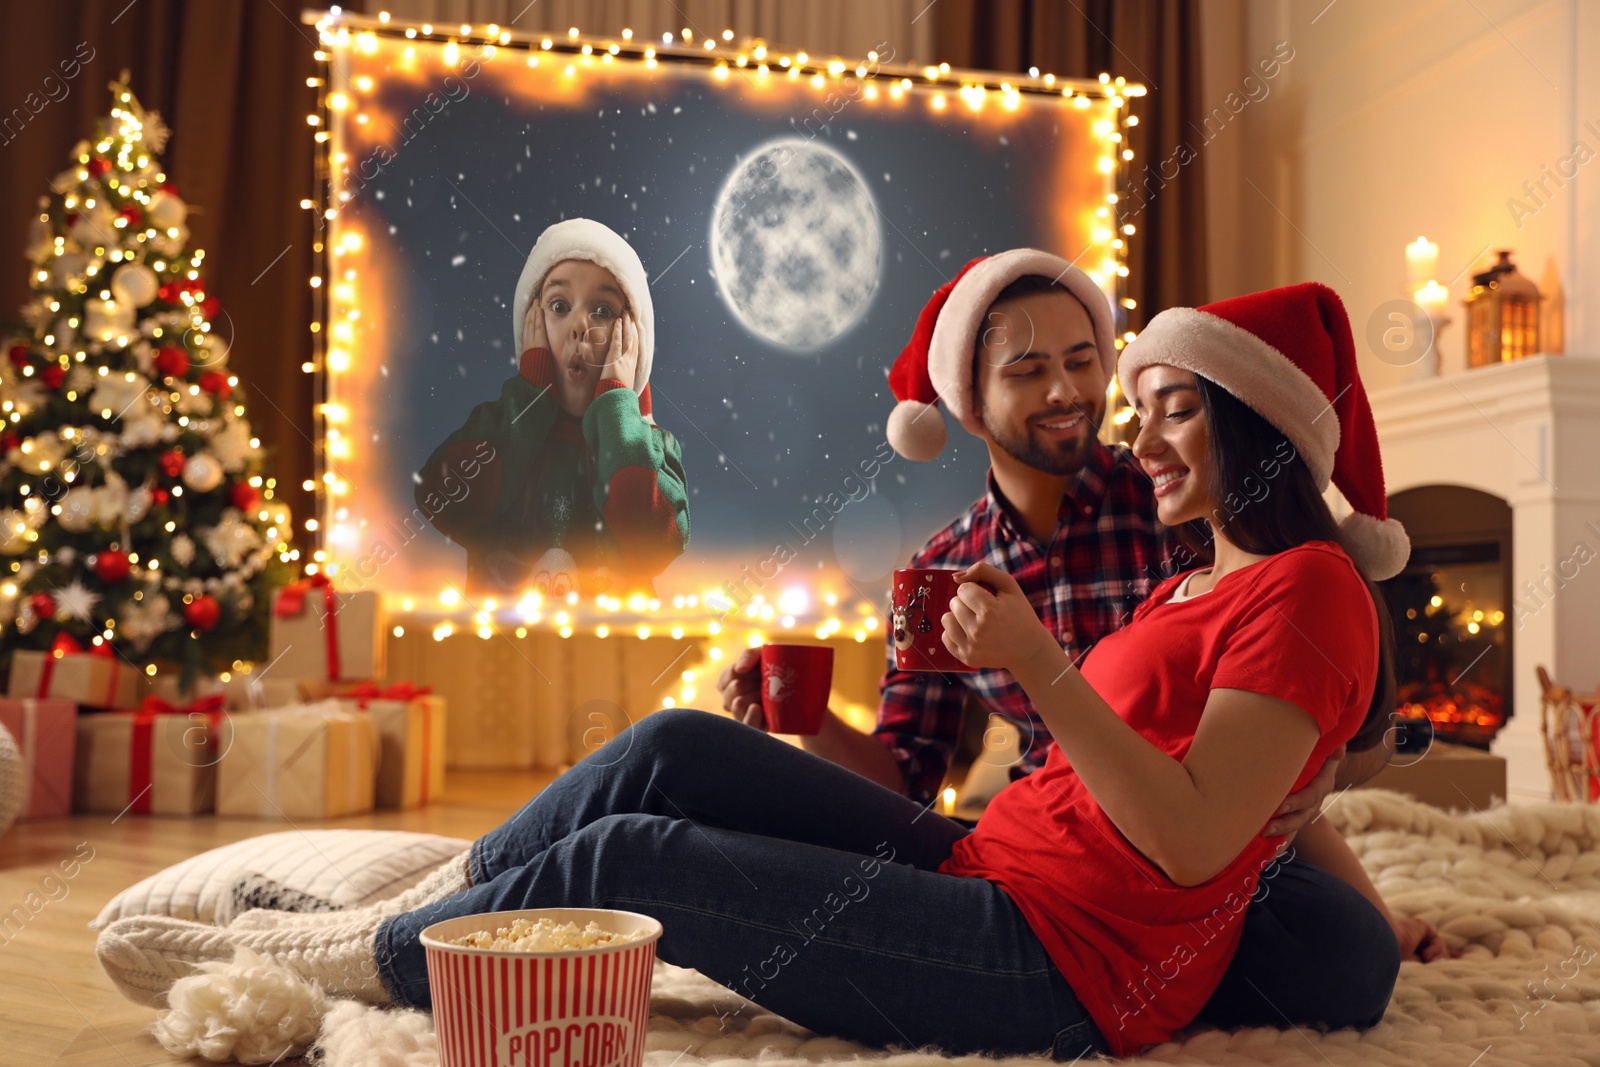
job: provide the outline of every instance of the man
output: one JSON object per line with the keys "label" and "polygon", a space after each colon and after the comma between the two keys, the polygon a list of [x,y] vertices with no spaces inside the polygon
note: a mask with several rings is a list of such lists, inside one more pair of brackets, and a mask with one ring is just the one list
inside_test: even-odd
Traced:
{"label": "man", "polygon": [[[889,378],[899,403],[888,423],[889,440],[908,459],[931,460],[944,445],[944,422],[932,405],[940,399],[963,427],[985,442],[991,459],[987,494],[913,556],[911,567],[960,568],[985,560],[1014,575],[1040,617],[1074,661],[1129,619],[1133,609],[1163,578],[1206,562],[1190,556],[1157,520],[1152,485],[1127,448],[1104,446],[1097,438],[1117,357],[1110,308],[1091,278],[1054,255],[1021,248],[972,261],[930,300]],[[1293,857],[1292,849],[1261,879],[1233,965],[1200,1019],[1220,1026],[1306,1024],[1373,1025],[1383,1013],[1398,968],[1392,935],[1381,915],[1347,884]],[[945,674],[898,671],[890,644],[876,730],[861,734],[829,711],[819,734],[802,739],[807,750],[925,804],[932,803],[957,741],[966,695],[1019,730],[1023,753],[1011,770],[1014,779],[1042,765],[1051,738],[1020,687],[1005,671]],[[1263,835],[1291,834],[1313,817],[1333,786],[1363,782],[1387,761],[1388,748],[1382,747],[1328,763],[1308,788],[1288,798]],[[726,711],[761,728],[758,658],[748,651],[725,671],[719,683]]]}

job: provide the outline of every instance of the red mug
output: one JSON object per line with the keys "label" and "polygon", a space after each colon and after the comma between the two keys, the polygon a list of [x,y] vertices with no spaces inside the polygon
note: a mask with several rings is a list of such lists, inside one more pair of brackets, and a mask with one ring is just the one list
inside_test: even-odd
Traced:
{"label": "red mug", "polygon": [[978,669],[961,661],[946,648],[942,640],[942,616],[949,611],[949,603],[956,595],[956,576],[961,570],[924,568],[907,568],[894,570],[891,598],[891,624],[897,669],[908,671],[972,672]]}
{"label": "red mug", "polygon": [[827,709],[833,662],[833,648],[826,646],[794,644],[764,644],[761,650],[761,702],[769,733],[812,735],[818,734]]}

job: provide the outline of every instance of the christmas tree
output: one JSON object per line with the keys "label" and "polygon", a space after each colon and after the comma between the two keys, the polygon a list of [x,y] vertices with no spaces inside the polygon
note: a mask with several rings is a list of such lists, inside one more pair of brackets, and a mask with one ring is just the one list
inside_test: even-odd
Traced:
{"label": "christmas tree", "polygon": [[203,250],[189,248],[186,206],[157,159],[169,134],[158,114],[141,109],[124,74],[93,140],[80,142],[39,203],[26,248],[32,297],[22,307],[22,325],[6,338],[0,372],[0,659],[8,667],[15,649],[52,649],[65,634],[80,648],[103,644],[147,674],[177,670],[185,686],[197,676],[227,674],[265,656],[271,591],[289,581],[300,551],[292,544],[291,516],[263,471],[263,450],[251,429],[239,380],[227,370],[228,344],[211,329],[220,308],[206,290]]}

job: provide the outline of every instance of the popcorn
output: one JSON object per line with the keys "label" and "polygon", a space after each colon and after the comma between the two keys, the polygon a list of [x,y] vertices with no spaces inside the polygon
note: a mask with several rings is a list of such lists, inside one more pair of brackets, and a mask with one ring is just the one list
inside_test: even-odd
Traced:
{"label": "popcorn", "polygon": [[643,932],[620,934],[605,930],[592,920],[581,931],[573,921],[559,924],[548,918],[533,920],[518,918],[508,927],[501,927],[493,932],[477,931],[455,939],[451,944],[482,949],[538,952],[608,947],[640,940],[647,935]]}

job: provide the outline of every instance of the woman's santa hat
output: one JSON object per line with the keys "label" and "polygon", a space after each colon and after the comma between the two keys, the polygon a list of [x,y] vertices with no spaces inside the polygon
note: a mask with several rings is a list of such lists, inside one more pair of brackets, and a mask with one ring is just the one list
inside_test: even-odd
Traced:
{"label": "woman's santa hat", "polygon": [[607,226],[590,219],[573,218],[548,226],[539,237],[524,266],[513,297],[513,325],[516,353],[524,352],[522,330],[527,308],[551,267],[564,260],[576,259],[591,262],[609,271],[618,279],[639,334],[639,360],[635,373],[634,390],[639,396],[641,413],[650,420],[651,406],[648,381],[653,361],[654,335],[653,307],[646,274],[639,257],[626,240]]}
{"label": "woman's santa hat", "polygon": [[1306,462],[1320,491],[1332,480],[1354,510],[1340,524],[1343,545],[1374,581],[1399,574],[1408,560],[1411,545],[1401,523],[1387,517],[1385,489],[1374,419],[1359,374],[1350,324],[1343,304],[1332,289],[1317,283],[1305,283],[1229,299],[1197,308],[1170,308],[1156,315],[1122,354],[1118,371],[1124,395],[1133,397],[1141,370],[1153,365],[1177,366],[1212,381],[1246,404],[1284,434]]}
{"label": "woman's santa hat", "polygon": [[970,260],[954,278],[937,290],[919,315],[913,334],[890,371],[889,384],[898,403],[887,420],[887,438],[898,454],[923,462],[937,457],[946,443],[945,424],[936,407],[940,400],[963,427],[976,435],[983,429],[973,389],[973,368],[980,334],[989,309],[1005,286],[1026,275],[1040,275],[1065,288],[1085,306],[1091,319],[1096,347],[1108,379],[1115,373],[1117,355],[1114,342],[1114,323],[1108,298],[1087,274],[1059,256],[1025,247]]}

